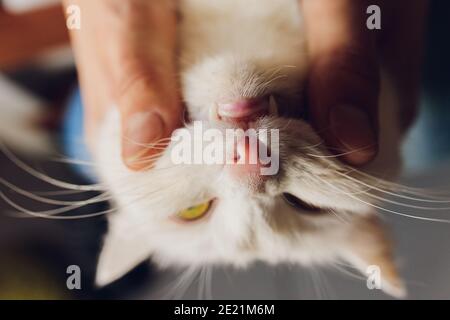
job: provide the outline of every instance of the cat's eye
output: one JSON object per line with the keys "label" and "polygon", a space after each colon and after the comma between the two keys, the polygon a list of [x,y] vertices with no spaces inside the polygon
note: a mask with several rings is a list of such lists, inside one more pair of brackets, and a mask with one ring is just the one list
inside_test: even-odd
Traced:
{"label": "cat's eye", "polygon": [[322,212],[322,209],[305,202],[300,199],[289,193],[283,193],[283,195],[282,196],[286,203],[292,207],[296,209],[305,213],[318,213]]}
{"label": "cat's eye", "polygon": [[178,211],[177,217],[182,220],[185,221],[194,221],[203,218],[209,211],[211,207],[213,201],[211,199],[210,201],[190,207],[179,212]]}

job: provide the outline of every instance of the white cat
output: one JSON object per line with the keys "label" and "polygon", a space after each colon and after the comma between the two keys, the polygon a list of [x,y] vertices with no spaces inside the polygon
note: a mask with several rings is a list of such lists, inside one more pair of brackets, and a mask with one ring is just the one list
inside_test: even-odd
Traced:
{"label": "white cat", "polygon": [[[270,264],[287,263],[307,266],[333,264],[342,261],[350,263],[365,273],[367,266],[376,265],[381,269],[382,289],[395,296],[404,296],[405,290],[393,262],[392,247],[376,211],[376,190],[381,182],[367,173],[393,177],[398,170],[400,134],[395,116],[397,103],[383,76],[380,109],[380,153],[370,166],[360,171],[354,170],[330,155],[320,138],[306,121],[293,118],[302,105],[302,84],[308,70],[308,59],[304,41],[301,12],[297,0],[180,0],[180,75],[183,94],[190,120],[201,120],[208,127],[218,128],[233,127],[226,114],[227,107],[243,103],[247,111],[255,104],[263,116],[246,118],[254,129],[280,129],[279,157],[281,170],[274,176],[261,177],[229,166],[217,165],[173,165],[171,158],[172,143],[163,151],[154,168],[143,172],[132,172],[123,165],[120,155],[120,129],[118,112],[112,109],[104,122],[97,140],[95,158],[102,181],[112,193],[117,211],[109,216],[109,227],[97,269],[97,284],[104,285],[117,279],[141,262],[150,258],[162,267],[191,267],[209,265],[230,265],[241,268],[259,260]],[[273,99],[278,106],[278,113],[273,109]],[[192,131],[190,123],[185,126]]]}

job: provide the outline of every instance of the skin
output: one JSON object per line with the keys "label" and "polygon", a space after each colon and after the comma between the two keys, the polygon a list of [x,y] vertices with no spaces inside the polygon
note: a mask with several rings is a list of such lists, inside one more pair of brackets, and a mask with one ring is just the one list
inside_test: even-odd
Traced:
{"label": "skin", "polygon": [[[369,1],[363,0],[299,0],[304,14],[308,46],[311,62],[307,93],[312,120],[318,132],[326,141],[331,151],[341,155],[342,160],[357,166],[366,164],[376,156],[378,148],[378,122],[377,115],[380,63],[391,73],[398,88],[405,99],[403,125],[407,126],[411,121],[417,98],[418,85],[426,0]],[[87,137],[92,136],[107,106],[116,105],[121,112],[124,137],[122,142],[123,158],[126,165],[134,170],[148,169],[148,162],[139,160],[160,151],[143,146],[169,136],[182,122],[182,109],[176,77],[176,14],[174,1],[122,0],[64,0],[65,5],[76,4],[82,9],[82,30],[71,30],[71,36],[77,62],[86,110]],[[379,4],[382,9],[382,31],[375,31],[366,29],[366,9],[371,4]]]}
{"label": "skin", "polygon": [[65,21],[60,7],[58,6],[37,10],[20,14],[13,14],[3,11],[0,5],[0,69],[8,71],[17,68],[30,61],[38,55],[44,52],[50,48],[55,48],[66,44],[68,40],[67,32],[64,27]]}
{"label": "skin", "polygon": [[[342,0],[302,0],[311,64],[308,89],[308,97],[309,105],[315,127],[325,140],[332,151],[342,155],[341,159],[355,166],[363,165],[369,162],[376,156],[378,149],[378,100],[380,83],[380,65],[383,65],[385,72],[389,75],[400,94],[402,127],[407,128],[414,117],[419,89],[420,72],[427,2],[426,0],[409,1],[405,0],[388,1]],[[381,8],[382,25],[380,30],[369,30],[366,26],[366,20],[369,16],[365,11],[373,3]]]}
{"label": "skin", "polygon": [[71,0],[63,2],[66,7],[72,4],[79,5],[81,12],[81,30],[71,30],[71,38],[77,64],[85,108],[85,116],[88,141],[92,139],[106,108],[115,105],[121,113],[123,135],[122,150],[124,163],[134,170],[146,169],[149,161],[139,161],[139,159],[150,157],[154,149],[144,147],[168,136],[182,123],[182,106],[179,99],[175,65],[176,39],[176,13],[173,1],[123,0]]}

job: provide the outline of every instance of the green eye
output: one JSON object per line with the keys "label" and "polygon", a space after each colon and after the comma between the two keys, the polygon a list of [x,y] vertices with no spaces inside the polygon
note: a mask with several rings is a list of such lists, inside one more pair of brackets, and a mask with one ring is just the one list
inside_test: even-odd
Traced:
{"label": "green eye", "polygon": [[192,221],[197,220],[205,216],[208,212],[211,206],[212,202],[212,199],[211,201],[190,207],[184,210],[180,211],[177,215],[177,217],[183,220],[188,221]]}

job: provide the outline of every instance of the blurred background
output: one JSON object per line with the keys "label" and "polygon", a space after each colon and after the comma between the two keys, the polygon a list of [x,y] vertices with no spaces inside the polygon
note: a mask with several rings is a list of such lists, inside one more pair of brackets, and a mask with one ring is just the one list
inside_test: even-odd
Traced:
{"label": "blurred background", "polygon": [[[98,289],[93,286],[94,271],[102,237],[108,227],[103,216],[83,219],[53,219],[31,218],[27,215],[17,216],[14,204],[35,212],[55,209],[55,206],[42,200],[50,197],[62,203],[85,200],[96,195],[92,192],[63,191],[50,180],[44,181],[37,173],[75,184],[89,184],[74,166],[62,160],[69,151],[61,128],[68,106],[78,101],[76,72],[69,46],[62,8],[54,0],[0,0],[0,139],[5,139],[26,147],[9,150],[2,145],[0,156],[0,299],[119,299],[200,298],[205,296],[195,279],[191,286],[184,284],[171,293],[179,274],[175,271],[158,271],[149,264],[143,264],[122,279],[105,288]],[[425,61],[423,73],[421,106],[419,116],[404,146],[406,164],[401,182],[407,185],[435,190],[450,190],[450,44],[448,40],[450,1],[434,0],[431,4]],[[368,290],[363,279],[354,278],[353,274],[324,269],[307,270],[285,266],[274,268],[258,265],[246,271],[216,269],[211,276],[211,293],[213,298],[231,299],[350,299],[384,299],[388,297],[378,290]],[[450,224],[424,221],[392,215],[386,215],[398,247],[397,252],[402,273],[406,280],[411,298],[434,299],[450,299]],[[78,265],[81,270],[81,290],[69,290],[66,285],[67,269],[71,265]],[[75,207],[67,216],[84,215],[108,210],[108,203]],[[49,156],[47,152],[49,136],[60,154]],[[419,216],[434,216],[425,211],[411,210],[408,214]],[[15,132],[11,131],[4,123],[14,124]],[[440,212],[439,217],[450,217],[449,212]],[[35,133],[30,137],[21,134],[30,131]]]}

